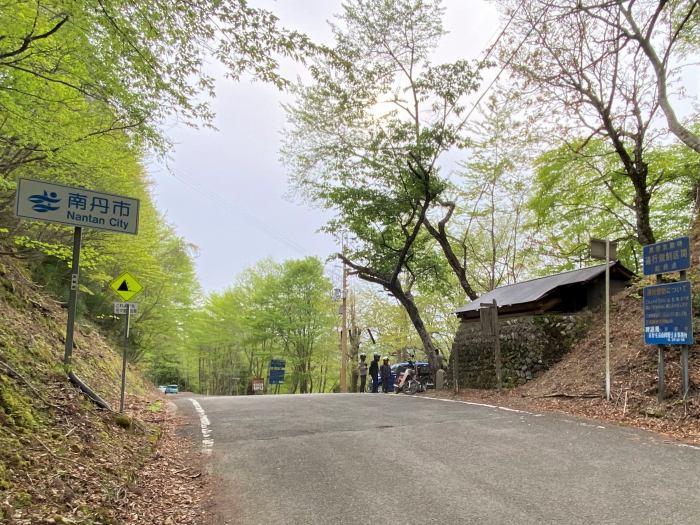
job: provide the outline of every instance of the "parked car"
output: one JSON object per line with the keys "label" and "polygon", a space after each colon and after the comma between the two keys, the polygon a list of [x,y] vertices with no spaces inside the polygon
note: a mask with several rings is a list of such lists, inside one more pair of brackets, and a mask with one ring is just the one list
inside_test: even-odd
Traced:
{"label": "parked car", "polygon": [[172,385],[167,385],[165,391],[166,394],[175,394],[179,393],[179,386],[176,384],[170,384]]}
{"label": "parked car", "polygon": [[159,385],[158,388],[162,393],[166,393],[167,386],[165,385]]}

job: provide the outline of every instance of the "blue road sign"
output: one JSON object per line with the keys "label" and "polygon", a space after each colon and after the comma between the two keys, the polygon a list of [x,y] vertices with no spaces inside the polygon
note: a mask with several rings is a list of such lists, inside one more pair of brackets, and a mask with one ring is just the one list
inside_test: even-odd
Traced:
{"label": "blue road sign", "polygon": [[268,384],[272,385],[284,383],[285,368],[286,362],[282,359],[272,359],[270,362]]}
{"label": "blue road sign", "polygon": [[692,303],[692,290],[689,280],[680,282],[648,286],[643,289],[644,305],[644,325],[645,343],[652,345],[688,345],[693,344]]}
{"label": "blue road sign", "polygon": [[690,268],[690,244],[689,237],[685,236],[674,240],[664,241],[649,245],[643,246],[643,269],[644,275],[656,275],[671,272],[678,272]]}

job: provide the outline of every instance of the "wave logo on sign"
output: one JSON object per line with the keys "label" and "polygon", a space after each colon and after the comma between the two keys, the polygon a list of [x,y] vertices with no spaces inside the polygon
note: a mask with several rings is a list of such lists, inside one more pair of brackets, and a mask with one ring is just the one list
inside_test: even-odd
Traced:
{"label": "wave logo on sign", "polygon": [[31,195],[28,200],[33,203],[32,210],[43,213],[50,211],[56,211],[61,207],[56,205],[61,201],[56,192],[49,193],[45,190],[42,194]]}

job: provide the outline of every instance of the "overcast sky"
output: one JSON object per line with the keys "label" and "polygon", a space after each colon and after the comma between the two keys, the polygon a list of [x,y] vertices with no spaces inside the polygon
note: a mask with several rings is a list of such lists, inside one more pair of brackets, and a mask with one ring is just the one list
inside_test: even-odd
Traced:
{"label": "overcast sky", "polygon": [[[171,128],[168,133],[176,145],[167,169],[150,165],[157,204],[180,235],[198,247],[197,272],[205,291],[222,290],[233,282],[236,275],[262,258],[269,257],[280,260],[314,254],[324,259],[337,250],[331,237],[316,232],[328,218],[321,212],[286,199],[287,175],[279,161],[280,133],[286,122],[280,103],[290,99],[272,87],[261,83],[233,82],[225,79],[215,67],[212,71],[217,77],[217,98],[213,101],[218,131],[189,129],[184,127]],[[479,0],[450,0],[443,3],[446,9],[444,24],[449,33],[445,38],[435,58],[440,61],[477,58],[498,33],[500,21],[493,6]],[[278,16],[284,26],[304,31],[317,41],[329,42],[331,34],[326,21],[340,10],[340,1],[330,0],[250,1],[253,6],[267,8]],[[328,272],[337,275],[337,268],[330,262]],[[301,66],[289,65],[300,73]]]}
{"label": "overcast sky", "polygon": [[[265,257],[281,260],[313,255],[326,259],[338,249],[330,237],[317,232],[328,218],[324,213],[287,199],[287,173],[279,161],[280,133],[286,122],[281,104],[292,99],[269,85],[244,81],[236,83],[226,79],[220,66],[212,66],[211,72],[217,79],[217,97],[212,103],[217,131],[174,127],[167,132],[176,145],[167,170],[161,166],[149,166],[149,172],[155,183],[155,195],[158,206],[183,237],[198,247],[197,272],[205,291],[221,290],[233,283],[236,275]],[[493,4],[480,0],[445,0],[444,26],[448,32],[434,56],[436,62],[480,58],[485,50],[498,36],[501,22]],[[305,32],[317,41],[330,43],[331,34],[326,21],[340,11],[340,0],[251,0],[250,4],[271,10],[279,17],[283,26]],[[683,85],[692,96],[700,94],[700,75],[696,68],[683,77]],[[289,62],[283,70],[289,79],[303,73],[303,66]],[[340,268],[336,261],[327,265],[327,271],[338,284]],[[688,101],[678,106],[690,108]]]}

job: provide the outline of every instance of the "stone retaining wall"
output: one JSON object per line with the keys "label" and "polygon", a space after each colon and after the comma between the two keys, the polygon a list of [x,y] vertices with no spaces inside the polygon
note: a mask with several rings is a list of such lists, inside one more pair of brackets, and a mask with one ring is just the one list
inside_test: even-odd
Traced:
{"label": "stone retaining wall", "polygon": [[[590,324],[591,316],[590,311],[573,314],[551,314],[500,319],[499,324],[502,361],[502,382],[504,387],[512,387],[523,384],[539,375],[559,360],[564,354],[570,350],[575,340],[583,335]],[[467,388],[496,388],[496,382],[493,343],[482,337],[478,320],[461,321],[453,344],[447,377],[453,378],[453,361],[456,356],[459,386]]]}

